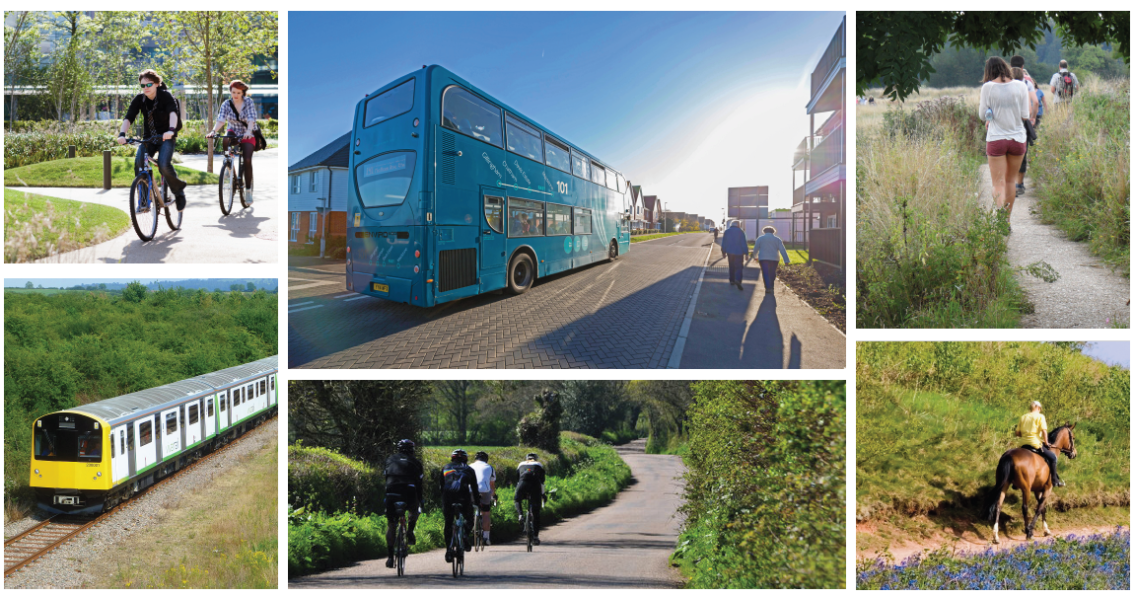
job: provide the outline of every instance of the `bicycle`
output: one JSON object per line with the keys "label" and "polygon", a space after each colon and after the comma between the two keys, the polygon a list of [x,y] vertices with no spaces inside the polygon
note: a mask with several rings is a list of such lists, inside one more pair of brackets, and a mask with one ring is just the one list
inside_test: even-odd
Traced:
{"label": "bicycle", "polygon": [[527,510],[523,517],[522,524],[527,541],[527,551],[531,552],[533,548],[535,536],[532,507],[532,498],[530,497],[526,499]]}
{"label": "bicycle", "polygon": [[458,510],[453,524],[452,535],[450,542],[450,550],[453,555],[452,566],[453,577],[463,576],[464,572],[464,555],[465,551],[464,538],[465,519],[458,505]]}
{"label": "bicycle", "polygon": [[474,534],[474,551],[479,552],[485,549],[483,533],[483,517],[480,506],[479,504],[474,504]]}
{"label": "bicycle", "polygon": [[394,549],[394,554],[398,578],[404,576],[405,570],[405,562],[408,555],[409,549],[407,541],[408,532],[407,527],[406,502],[395,502],[395,512],[397,523],[396,537]]}
{"label": "bicycle", "polygon": [[[160,139],[157,135],[145,139],[127,138],[125,144],[140,145],[142,153],[142,165],[131,186],[130,195],[129,210],[134,228],[140,239],[144,242],[151,241],[156,233],[160,212],[164,209],[167,223],[172,231],[180,229],[183,215],[180,210],[175,217],[170,206],[168,188],[164,180],[150,165],[157,164],[157,160],[149,154],[148,143]],[[155,183],[155,175],[160,183],[160,195],[158,191],[159,183]]]}
{"label": "bicycle", "polygon": [[[219,203],[223,215],[229,215],[232,209],[234,196],[239,192],[242,208],[249,207],[244,198],[243,173],[244,165],[243,152],[240,147],[240,138],[234,133],[229,133],[220,139],[227,138],[233,140],[228,149],[223,150],[223,159],[219,182]],[[235,166],[233,162],[234,156],[238,162]]]}

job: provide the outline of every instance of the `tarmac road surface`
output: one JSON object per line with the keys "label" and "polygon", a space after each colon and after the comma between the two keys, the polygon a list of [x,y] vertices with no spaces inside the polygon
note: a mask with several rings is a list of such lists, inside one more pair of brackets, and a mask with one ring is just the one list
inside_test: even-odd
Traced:
{"label": "tarmac road surface", "polygon": [[394,569],[386,569],[384,559],[364,561],[336,570],[289,580],[289,589],[365,588],[408,589],[414,588],[435,589],[459,587],[482,589],[621,588],[647,589],[680,587],[682,580],[676,570],[669,567],[668,558],[676,544],[680,522],[677,511],[681,504],[683,464],[679,456],[644,454],[645,439],[617,448],[632,470],[634,482],[610,504],[590,513],[568,519],[541,532],[541,544],[528,554],[525,543],[517,542],[489,546],[486,551],[466,553],[464,577],[453,578],[451,565],[444,562],[444,549],[410,555],[406,564],[406,576],[398,578]]}

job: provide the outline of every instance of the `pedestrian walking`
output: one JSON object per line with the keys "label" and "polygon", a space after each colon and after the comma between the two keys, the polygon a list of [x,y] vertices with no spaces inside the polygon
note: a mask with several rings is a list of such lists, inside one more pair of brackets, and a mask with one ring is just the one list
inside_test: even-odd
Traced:
{"label": "pedestrian walking", "polygon": [[718,239],[719,232],[717,227],[714,227],[713,230],[714,242],[716,243]]}
{"label": "pedestrian walking", "polygon": [[1014,80],[1009,66],[1002,58],[994,56],[988,59],[985,66],[979,105],[979,116],[986,120],[987,132],[986,138],[987,144],[986,151],[992,182],[993,198],[997,207],[1004,210],[1007,221],[1010,217],[1016,196],[1013,173],[1018,171],[1025,152],[1027,136],[1024,121],[1028,119],[1029,107],[1027,88],[1023,82]]}
{"label": "pedestrian walking", "polygon": [[754,252],[759,262],[764,279],[767,293],[772,293],[779,263],[779,257],[783,256],[785,266],[789,264],[790,260],[783,241],[775,235],[776,231],[773,226],[766,226],[761,230],[764,234],[756,239],[754,247]]}
{"label": "pedestrian walking", "polygon": [[1080,85],[1075,74],[1068,70],[1068,64],[1066,60],[1059,61],[1059,71],[1051,76],[1050,83],[1051,92],[1054,99],[1054,104],[1058,104],[1072,99],[1075,94],[1079,91]]}
{"label": "pedestrian walking", "polygon": [[730,283],[738,288],[738,290],[744,290],[742,285],[744,260],[749,254],[746,235],[740,226],[740,222],[735,220],[725,232],[722,237],[722,256],[728,259]]}
{"label": "pedestrian walking", "polygon": [[[1016,184],[1015,197],[1025,193],[1024,177],[1027,170],[1029,147],[1034,144],[1037,137],[1033,124],[1033,118],[1026,118],[1022,121],[1026,131],[1026,150],[1016,176]],[[1014,80],[1024,82],[1026,85],[1030,106],[1030,116],[1034,118],[1038,108],[1038,103],[1033,92],[1034,88],[1030,86],[1026,76],[1026,71],[1020,67],[1012,67],[1011,70]]]}

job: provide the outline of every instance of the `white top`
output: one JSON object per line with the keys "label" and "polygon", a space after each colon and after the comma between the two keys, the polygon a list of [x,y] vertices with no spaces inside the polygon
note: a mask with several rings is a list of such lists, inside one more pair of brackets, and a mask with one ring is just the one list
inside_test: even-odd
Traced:
{"label": "white top", "polygon": [[987,108],[993,108],[993,120],[988,123],[986,141],[989,142],[1006,139],[1010,139],[1022,143],[1026,143],[1026,132],[1023,121],[1029,117],[1028,89],[1022,81],[1012,81],[1005,83],[990,81],[982,86],[980,96],[979,115],[984,121]]}
{"label": "white top", "polygon": [[482,496],[482,501],[487,501],[487,498],[491,498],[491,492],[490,481],[495,481],[496,477],[493,467],[487,463],[479,460],[477,460],[469,465],[475,471],[478,484],[478,491]]}

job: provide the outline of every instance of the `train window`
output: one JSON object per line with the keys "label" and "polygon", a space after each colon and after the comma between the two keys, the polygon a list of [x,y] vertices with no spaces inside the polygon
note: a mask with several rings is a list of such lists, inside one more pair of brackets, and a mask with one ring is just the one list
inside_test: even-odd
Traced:
{"label": "train window", "polygon": [[593,162],[591,165],[591,181],[596,183],[602,186],[606,186],[606,172],[604,168]]}
{"label": "train window", "polygon": [[509,115],[506,115],[507,139],[508,150],[519,155],[529,158],[540,163],[542,154],[541,137],[539,132]]}
{"label": "train window", "polygon": [[547,165],[567,173],[571,173],[571,166],[570,151],[567,146],[550,137],[545,136],[546,143],[544,147],[545,151],[545,162]]}
{"label": "train window", "polygon": [[270,391],[274,392],[275,390],[275,377],[274,375],[270,377]]}
{"label": "train window", "polygon": [[265,394],[267,391],[266,384],[267,386],[267,381],[265,380],[261,380],[260,383],[260,394]]}
{"label": "train window", "polygon": [[214,415],[214,407],[212,399],[206,399],[205,404],[206,402],[206,416],[211,419]]}
{"label": "train window", "polygon": [[119,435],[120,445],[120,453],[125,455],[126,451],[126,447],[125,434],[121,434]]}
{"label": "train window", "polygon": [[112,459],[116,457],[115,444],[112,437],[110,444],[111,450],[111,457]]}
{"label": "train window", "polygon": [[188,409],[189,424],[194,424],[198,423],[199,417],[199,409],[198,405],[194,404],[189,406]]}
{"label": "train window", "polygon": [[152,443],[153,437],[152,421],[145,421],[139,425],[139,447],[143,447]]}
{"label": "train window", "polygon": [[134,436],[134,426],[130,424],[127,428],[126,438],[128,447],[127,449],[131,451],[135,449]]}
{"label": "train window", "polygon": [[178,428],[178,422],[176,413],[172,413],[167,415],[165,421],[165,434],[168,435],[176,432]]}
{"label": "train window", "polygon": [[101,434],[97,432],[87,432],[79,435],[78,440],[78,455],[81,458],[96,459],[101,459],[102,453]]}
{"label": "train window", "polygon": [[571,228],[571,206],[547,203],[547,233],[549,236],[556,235],[569,235],[572,233]]}
{"label": "train window", "polygon": [[364,119],[364,128],[374,125],[407,112],[413,108],[414,97],[414,79],[411,79],[370,99],[366,103]]}
{"label": "train window", "polygon": [[574,215],[575,235],[590,235],[592,232],[592,226],[591,209],[574,208],[575,216]]}
{"label": "train window", "polygon": [[623,194],[626,190],[626,183],[624,178],[622,174],[617,174],[617,191]]}
{"label": "train window", "polygon": [[178,418],[182,427],[186,426],[185,425],[186,414],[185,409],[187,407],[180,407],[178,413]]}
{"label": "train window", "polygon": [[224,394],[220,394],[220,404],[219,408],[220,412],[225,412],[226,410],[227,402],[227,398]]}
{"label": "train window", "polygon": [[443,92],[442,109],[442,126],[502,148],[501,119],[501,109],[487,102],[458,86],[450,86]]}
{"label": "train window", "polygon": [[577,176],[586,180],[590,179],[588,168],[589,162],[587,159],[572,151],[571,159],[572,161],[572,173]]}
{"label": "train window", "polygon": [[410,188],[415,170],[416,154],[412,151],[397,151],[376,156],[355,166],[356,174],[355,178],[358,196],[364,207],[370,208],[403,204]]}
{"label": "train window", "polygon": [[493,230],[499,233],[503,232],[503,208],[504,198],[485,194],[484,199],[484,209],[486,221]]}
{"label": "train window", "polygon": [[543,236],[544,203],[540,202],[514,198],[508,198],[509,206],[509,237],[526,237]]}

